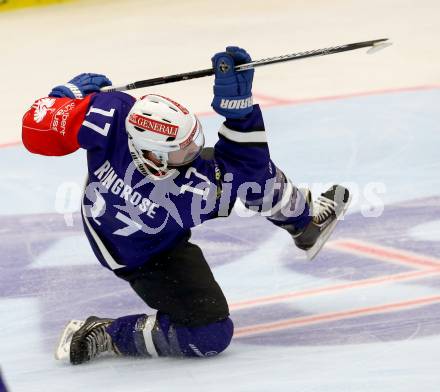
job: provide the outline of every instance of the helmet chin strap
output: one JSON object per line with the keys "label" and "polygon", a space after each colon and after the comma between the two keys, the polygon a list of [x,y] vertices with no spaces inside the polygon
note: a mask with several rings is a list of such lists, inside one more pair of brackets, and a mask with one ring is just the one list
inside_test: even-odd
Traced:
{"label": "helmet chin strap", "polygon": [[[161,161],[163,165],[162,167],[158,167],[154,162],[143,157],[142,153],[138,151],[133,142],[129,137],[128,142],[130,153],[135,164],[138,170],[145,176],[151,177],[156,180],[160,180],[165,179],[171,176],[174,172],[174,170],[169,170],[166,162]],[[150,170],[150,166],[156,173]],[[156,174],[161,173],[163,174]]]}

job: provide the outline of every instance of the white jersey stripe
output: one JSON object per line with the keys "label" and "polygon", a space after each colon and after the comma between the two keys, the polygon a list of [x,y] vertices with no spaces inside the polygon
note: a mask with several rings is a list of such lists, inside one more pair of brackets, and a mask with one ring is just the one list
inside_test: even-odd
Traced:
{"label": "white jersey stripe", "polygon": [[85,212],[84,202],[82,202],[82,210],[83,218],[89,231],[91,234],[103,257],[106,262],[112,270],[114,270],[125,267],[124,265],[121,265],[116,262],[103,243],[96,232],[95,231],[88,220],[87,216]]}
{"label": "white jersey stripe", "polygon": [[267,143],[266,133],[264,131],[242,132],[234,131],[230,129],[223,125],[222,126],[219,131],[219,134],[230,140],[234,142],[243,143]]}

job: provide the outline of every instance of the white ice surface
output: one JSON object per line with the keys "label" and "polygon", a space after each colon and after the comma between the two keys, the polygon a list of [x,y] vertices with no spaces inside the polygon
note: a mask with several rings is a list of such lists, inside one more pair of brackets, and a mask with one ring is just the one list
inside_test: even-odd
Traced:
{"label": "white ice surface", "polygon": [[[1,80],[2,143],[19,139],[21,114],[34,98],[46,94],[50,87],[81,71],[107,72],[117,83],[206,67],[210,54],[235,41],[252,51],[254,58],[389,35],[396,45],[374,56],[343,54],[292,65],[263,68],[256,75],[254,91],[277,98],[292,99],[342,94],[368,90],[439,84],[438,60],[439,8],[438,1],[355,1],[311,2],[265,1],[133,1],[88,2],[0,15],[1,46],[4,54]],[[8,233],[17,227],[0,225],[3,259],[12,260],[11,252],[21,256],[23,249],[7,247],[17,237],[24,236],[23,246],[34,258],[26,267],[0,263],[0,365],[11,392],[94,391],[215,391],[436,392],[440,389],[440,330],[423,335],[423,328],[439,325],[438,308],[414,307],[421,312],[399,322],[411,324],[397,338],[387,338],[398,326],[392,319],[359,321],[359,330],[344,329],[344,324],[328,324],[282,330],[271,343],[264,334],[251,341],[236,339],[223,355],[206,360],[104,358],[88,365],[76,367],[54,361],[52,352],[59,330],[68,317],[80,317],[94,311],[106,297],[114,298],[113,306],[105,309],[111,317],[144,309],[120,281],[112,281],[108,272],[98,267],[84,237],[76,232],[63,236],[44,250],[31,247],[38,233]],[[434,89],[272,107],[264,110],[272,156],[297,184],[308,184],[318,192],[334,181],[349,183],[356,196],[350,214],[371,209],[373,201],[388,208],[394,203],[439,196],[440,90]],[[211,238],[202,238],[201,244],[209,255],[227,247],[234,261],[216,266],[213,271],[231,303],[255,298],[345,283],[345,277],[368,267],[368,258],[354,258],[328,250],[328,274],[318,275],[289,267],[285,257],[291,252],[296,263],[306,263],[284,232],[273,231],[244,255],[238,253],[245,247],[233,236],[219,242]],[[0,222],[11,216],[38,219],[39,215],[59,213],[56,195],[64,183],[74,184],[64,205],[70,214],[78,203],[76,191],[82,187],[85,161],[83,152],[56,159],[29,155],[22,147],[0,149]],[[428,281],[410,281],[321,294],[249,309],[250,316],[237,312],[236,328],[304,315],[329,313],[439,295],[439,288]],[[401,222],[378,233],[367,226],[363,232],[358,226],[352,236],[370,235],[376,241],[394,241],[405,247],[410,240],[433,258],[440,238],[439,218],[411,227],[403,212]],[[162,87],[161,91],[202,112],[208,111],[211,97],[211,79],[205,79]],[[342,330],[339,344],[328,344],[322,338],[315,344],[299,344],[294,337],[321,334],[319,328]],[[216,117],[201,115],[209,145],[214,144],[220,120]],[[88,272],[81,287],[66,289],[69,273]],[[368,186],[381,197],[371,200],[365,193]],[[69,314],[72,306],[81,307],[82,314]],[[14,284],[7,273],[16,267]],[[97,296],[89,294],[96,281]],[[240,228],[231,227],[231,232],[240,234]],[[379,323],[383,330],[379,334],[374,325]],[[258,98],[263,104],[277,102]],[[371,339],[359,344],[365,335]]]}

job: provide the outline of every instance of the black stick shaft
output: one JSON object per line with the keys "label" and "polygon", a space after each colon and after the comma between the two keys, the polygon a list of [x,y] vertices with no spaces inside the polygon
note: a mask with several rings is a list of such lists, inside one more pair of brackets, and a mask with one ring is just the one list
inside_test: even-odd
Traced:
{"label": "black stick shaft", "polygon": [[[267,58],[236,66],[235,69],[238,71],[242,71],[260,66],[283,62],[303,59],[313,57],[322,56],[354,50],[369,47],[379,46],[389,39],[375,39],[377,40],[366,41],[326,48],[308,51],[289,54],[275,57]],[[209,76],[214,74],[214,69],[212,68],[190,72],[143,80],[134,82],[127,85],[116,87],[111,86],[103,88],[102,91],[110,92],[113,91],[124,91],[170,83]]]}

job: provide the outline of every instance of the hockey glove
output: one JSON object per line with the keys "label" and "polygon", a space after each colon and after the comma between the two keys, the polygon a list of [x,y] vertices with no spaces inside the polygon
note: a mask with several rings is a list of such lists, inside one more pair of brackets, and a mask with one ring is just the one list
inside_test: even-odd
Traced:
{"label": "hockey glove", "polygon": [[222,52],[215,54],[211,60],[215,71],[214,97],[211,105],[216,112],[224,117],[234,119],[243,118],[253,110],[252,93],[252,85],[254,69],[244,71],[236,72],[234,66],[251,62],[251,57],[245,50],[234,46],[230,46],[226,48],[226,52]]}
{"label": "hockey glove", "polygon": [[101,87],[109,86],[113,83],[105,76],[100,74],[88,73],[84,73],[75,77],[66,84],[57,86],[53,88],[49,95],[51,97],[61,98],[66,97],[76,99],[84,98],[88,94],[100,91]]}

